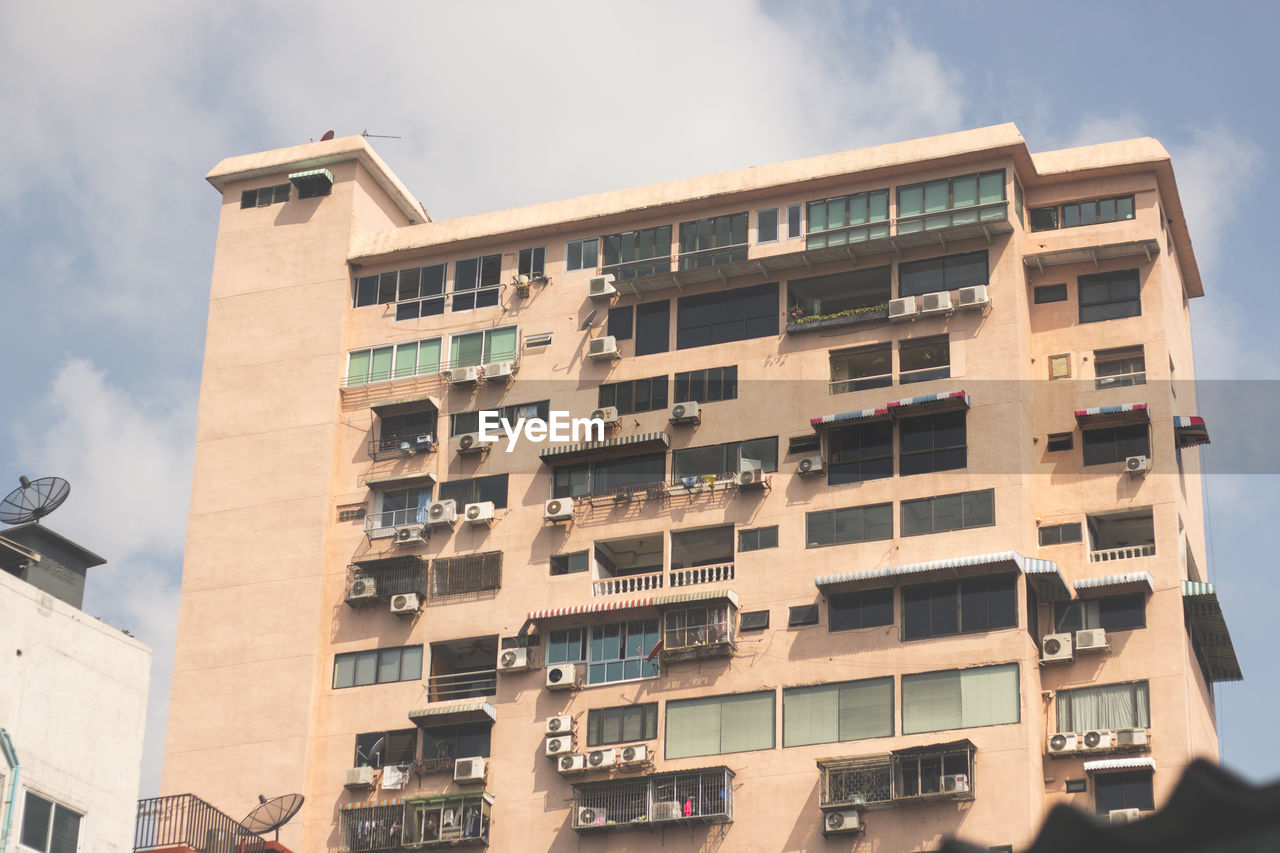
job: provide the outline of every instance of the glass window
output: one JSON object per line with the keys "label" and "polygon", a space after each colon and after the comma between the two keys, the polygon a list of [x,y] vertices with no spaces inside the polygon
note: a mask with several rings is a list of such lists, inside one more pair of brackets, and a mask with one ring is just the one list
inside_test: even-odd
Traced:
{"label": "glass window", "polygon": [[988,489],[905,501],[901,502],[901,528],[903,537],[994,525],[994,490]]}
{"label": "glass window", "polygon": [[904,341],[899,342],[899,384],[906,384],[950,377],[950,357],[949,339],[947,335],[943,335]]}
{"label": "glass window", "polygon": [[911,734],[1019,722],[1020,712],[1018,665],[1010,664],[907,675],[902,676],[903,734]]}
{"label": "glass window", "polygon": [[745,211],[680,224],[680,270],[689,270],[738,261],[747,260],[747,244],[748,216]]}
{"label": "glass window", "polygon": [[1055,632],[1072,632],[1087,629],[1101,629],[1110,632],[1145,628],[1145,614],[1146,596],[1140,592],[1122,595],[1055,603]]}
{"label": "glass window", "polygon": [[368,732],[358,734],[355,743],[354,767],[371,766],[376,768],[412,763],[416,757],[417,737],[417,729],[410,728],[401,730]]}
{"label": "glass window", "polygon": [[607,323],[606,334],[613,337],[619,341],[631,339],[633,335],[634,321],[634,306],[617,306],[610,308],[607,317]]}
{"label": "glass window", "polygon": [[1038,286],[1034,288],[1034,304],[1044,304],[1067,301],[1068,297],[1067,285],[1064,282],[1059,284]]}
{"label": "glass window", "polygon": [[742,552],[774,548],[778,547],[778,530],[777,525],[766,527],[743,530],[738,531],[738,551]]}
{"label": "glass window", "polygon": [[974,252],[900,263],[898,267],[899,284],[898,295],[903,297],[935,292],[949,291],[972,286],[988,284],[988,262],[987,251]]}
{"label": "glass window", "polygon": [[440,354],[441,342],[438,338],[367,349],[350,351],[346,384],[354,386],[392,379],[439,372],[440,366]]}
{"label": "glass window", "polygon": [[[544,420],[549,419],[549,401],[545,400],[531,403],[510,405],[495,409],[483,410],[490,412],[514,425],[519,418],[538,418]],[[478,432],[481,411],[456,412],[450,415],[450,435],[455,436]]]}
{"label": "glass window", "polygon": [[783,690],[783,747],[893,736],[893,721],[894,678],[890,677],[804,687],[787,688]]}
{"label": "glass window", "polygon": [[[1066,228],[1134,219],[1134,196],[1128,196],[1088,200],[1062,205],[1060,222],[1061,227]],[[1052,227],[1056,227],[1060,224],[1056,221]]]}
{"label": "glass window", "polygon": [[787,280],[788,321],[793,324],[801,324],[817,320],[847,317],[853,320],[887,318],[888,303],[891,297],[892,267],[887,266],[855,270],[825,275]]}
{"label": "glass window", "polygon": [[1095,373],[1095,388],[1099,390],[1118,387],[1126,387],[1145,384],[1145,362],[1143,346],[1137,346],[1095,351],[1094,355]]}
{"label": "glass window", "polygon": [[665,481],[665,453],[589,461],[571,465],[557,466],[553,472],[553,498],[575,497],[616,493],[632,487],[644,486]]}
{"label": "glass window", "polygon": [[757,211],[756,216],[757,243],[777,242],[779,235],[779,212],[777,207]]}
{"label": "glass window", "polygon": [[674,374],[675,394],[674,403],[693,401],[704,403],[736,399],[738,390],[737,365],[732,365]]}
{"label": "glass window", "polygon": [[452,337],[450,347],[450,367],[457,368],[506,361],[514,361],[518,339],[518,327],[514,326],[503,327],[456,335]]}
{"label": "glass window", "polygon": [[668,225],[658,227],[609,235],[602,238],[603,248],[603,259],[602,272],[613,273],[619,281],[663,272],[670,272],[671,267],[670,256],[673,229]]}
{"label": "glass window", "polygon": [[590,238],[567,243],[566,250],[566,271],[587,270],[595,270],[597,266],[598,244],[598,238]]}
{"label": "glass window", "polygon": [[545,247],[538,247],[519,250],[518,259],[517,274],[531,279],[536,279],[544,277],[545,259]]}
{"label": "glass window", "polygon": [[452,311],[470,310],[476,308],[498,305],[501,273],[501,253],[457,261],[454,265],[454,294],[451,306]]}
{"label": "glass window", "polygon": [[775,748],[775,695],[773,691],[762,692],[670,701],[666,705],[666,733],[665,758],[670,759],[724,754]]}
{"label": "glass window", "polygon": [[1153,780],[1153,772],[1148,769],[1131,771],[1098,773],[1093,776],[1094,792],[1096,813],[1101,816],[1109,815],[1109,811],[1123,809],[1138,809],[1144,811],[1154,811]]}
{"label": "glass window", "polygon": [[892,424],[886,420],[830,428],[828,432],[829,460],[827,477],[829,486],[892,477],[893,471]]}
{"label": "glass window", "polygon": [[426,728],[422,730],[422,757],[425,767],[451,771],[457,758],[477,756],[490,757],[492,723],[471,723],[458,725]]}
{"label": "glass window", "polygon": [[697,478],[738,473],[742,460],[760,461],[763,472],[770,473],[777,471],[777,437],[771,436],[752,440],[676,450],[672,454],[672,482],[679,482],[687,478]]}
{"label": "glass window", "polygon": [[584,572],[589,569],[589,551],[582,551],[573,553],[560,555],[552,555],[550,563],[550,572],[552,576]]}
{"label": "glass window", "polygon": [[1124,460],[1132,456],[1150,456],[1149,430],[1147,424],[1135,424],[1111,428],[1086,430],[1082,431],[1083,445],[1083,464],[1087,466],[1112,463]]}
{"label": "glass window", "polygon": [[583,627],[553,630],[548,635],[546,650],[546,662],[548,666],[564,663],[577,663],[586,661],[587,649],[587,629]]}
{"label": "glass window", "polygon": [[1030,231],[1034,232],[1049,230],[1055,230],[1058,226],[1058,212],[1056,207],[1047,207],[1045,208],[1032,208],[1029,212]]}
{"label": "glass window", "polygon": [[793,606],[789,608],[789,614],[788,627],[798,627],[818,624],[819,618],[819,609],[817,604],[807,605]]}
{"label": "glass window", "polygon": [[892,502],[872,505],[852,507],[808,513],[806,517],[806,547],[810,548],[841,544],[890,539],[893,535]]}
{"label": "glass window", "polygon": [[830,392],[834,394],[892,386],[891,346],[888,342],[835,351],[830,354]]}
{"label": "glass window", "polygon": [[657,733],[657,702],[588,710],[587,747],[592,748],[614,744],[656,739]]}
{"label": "glass window", "polygon": [[495,509],[507,508],[508,502],[508,474],[449,481],[439,484],[439,500],[454,500],[459,511],[468,503],[493,502]]}
{"label": "glass window", "polygon": [[1078,276],[1079,322],[1083,324],[1137,316],[1141,316],[1140,284],[1137,269]]}
{"label": "glass window", "polygon": [[994,219],[1004,219],[1005,181],[1003,169],[984,173],[965,175],[906,186],[898,187],[898,233],[903,234]]}
{"label": "glass window", "polygon": [[1047,442],[1047,448],[1049,452],[1057,452],[1073,449],[1073,433],[1059,433],[1049,434]]}
{"label": "glass window", "polygon": [[779,328],[778,283],[769,283],[755,286],[682,297],[678,299],[677,322],[677,349],[681,349],[778,335]]}
{"label": "glass window", "polygon": [[802,236],[802,223],[801,221],[802,209],[800,204],[792,204],[787,206],[786,210],[787,216],[787,238],[792,239]]}
{"label": "glass window", "polygon": [[828,596],[828,627],[831,632],[892,625],[894,620],[893,609],[893,587],[872,590],[832,594]]}
{"label": "glass window", "polygon": [[1146,728],[1150,726],[1148,684],[1145,680],[1132,682],[1058,691],[1056,700],[1058,732],[1084,732],[1103,729],[1108,730],[1123,728]]}
{"label": "glass window", "polygon": [[966,467],[966,427],[964,410],[913,417],[905,417],[898,421],[900,448],[899,474],[903,476],[957,469]]}
{"label": "glass window", "polygon": [[79,830],[83,816],[27,790],[25,797],[21,835],[21,844],[25,847],[43,853],[76,853],[79,846]]}
{"label": "glass window", "polygon": [[670,348],[670,301],[665,301],[638,304],[635,308],[635,352],[636,356],[667,352]]}
{"label": "glass window", "polygon": [[667,391],[668,385],[668,378],[664,375],[655,377],[601,385],[598,389],[598,407],[615,406],[620,415],[667,409],[668,403]]}
{"label": "glass window", "polygon": [[660,672],[660,663],[654,651],[662,637],[658,619],[650,619],[591,626],[587,665],[587,683],[591,685],[656,677]]}
{"label": "glass window", "polygon": [[1048,546],[1082,541],[1082,526],[1079,522],[1055,525],[1046,525],[1039,528],[1039,542],[1041,546]]}
{"label": "glass window", "polygon": [[837,246],[889,236],[888,211],[888,189],[872,191],[808,202],[808,235],[805,248],[816,249]]}
{"label": "glass window", "polygon": [[423,658],[422,645],[386,648],[339,654],[335,656],[333,687],[337,689],[358,686],[416,680],[421,679]]}
{"label": "glass window", "polygon": [[966,633],[984,632],[1017,626],[1017,608],[1016,575],[985,575],[961,580],[906,586],[902,588],[903,610],[903,640],[909,640]]}

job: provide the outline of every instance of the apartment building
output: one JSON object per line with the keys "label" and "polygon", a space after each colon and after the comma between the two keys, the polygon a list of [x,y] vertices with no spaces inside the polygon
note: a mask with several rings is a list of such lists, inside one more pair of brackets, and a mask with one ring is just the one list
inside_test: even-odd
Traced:
{"label": "apartment building", "polygon": [[338,139],[224,160],[207,177],[222,194],[163,786],[165,794],[196,791],[234,813],[265,793],[303,792],[307,805],[280,837],[297,850],[370,851],[473,845],[503,850],[932,850],[953,834],[998,850],[1028,843],[1050,806],[1063,801],[1120,822],[1161,806],[1188,763],[1217,753],[1213,684],[1241,676],[1206,565],[1198,450],[1209,434],[1196,408],[1188,301],[1204,294],[1168,154],[1150,138],[1033,155],[1014,125],[1001,126],[487,214],[435,222],[361,137]]}

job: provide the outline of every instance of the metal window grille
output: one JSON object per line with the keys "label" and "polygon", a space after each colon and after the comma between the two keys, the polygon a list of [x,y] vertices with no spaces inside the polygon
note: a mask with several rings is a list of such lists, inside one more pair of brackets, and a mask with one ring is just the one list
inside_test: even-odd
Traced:
{"label": "metal window grille", "polygon": [[481,554],[435,559],[432,564],[431,596],[438,597],[499,589],[501,585],[502,552],[489,552]]}

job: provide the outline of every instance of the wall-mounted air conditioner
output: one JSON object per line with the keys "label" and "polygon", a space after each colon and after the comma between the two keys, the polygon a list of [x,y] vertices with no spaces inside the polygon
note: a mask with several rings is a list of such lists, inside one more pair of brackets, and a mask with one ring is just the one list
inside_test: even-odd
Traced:
{"label": "wall-mounted air conditioner", "polygon": [[1147,456],[1132,456],[1125,459],[1125,467],[1126,473],[1132,476],[1145,476],[1148,472],[1150,468],[1150,458]]}
{"label": "wall-mounted air conditioner", "polygon": [[921,314],[924,315],[948,312],[952,310],[952,304],[949,292],[943,291],[941,292],[926,293],[921,296]]}
{"label": "wall-mounted air conditioner", "polygon": [[456,386],[476,385],[482,380],[482,369],[478,366],[468,366],[449,369],[443,372],[444,377],[451,385]]}
{"label": "wall-mounted air conditioner", "polygon": [[572,498],[554,498],[545,502],[544,509],[544,520],[554,522],[565,521],[572,520],[574,513],[574,504]]}
{"label": "wall-mounted air conditioner", "polygon": [[919,310],[918,304],[915,297],[905,297],[889,301],[889,319],[892,321],[911,319],[915,317]]}
{"label": "wall-mounted air conditioner", "polygon": [[1070,662],[1073,658],[1072,634],[1068,633],[1043,635],[1041,643],[1041,662],[1045,663],[1054,662]]}
{"label": "wall-mounted air conditioner", "polygon": [[594,360],[611,360],[620,358],[617,348],[616,338],[612,336],[604,336],[597,338],[589,339],[588,357]]}
{"label": "wall-mounted air conditioner", "polygon": [[1061,754],[1074,753],[1078,748],[1079,736],[1073,732],[1063,732],[1061,733],[1056,733],[1049,738],[1048,745],[1048,750],[1050,754]]}
{"label": "wall-mounted air conditioner", "polygon": [[594,300],[605,300],[612,299],[618,292],[614,285],[615,277],[612,273],[593,277],[589,281],[589,297]]}
{"label": "wall-mounted air conditioner", "polygon": [[546,738],[545,744],[545,755],[549,757],[555,757],[573,752],[573,737],[571,731],[561,734]]}
{"label": "wall-mounted air conditioner", "polygon": [[596,807],[584,807],[579,808],[577,814],[577,824],[580,826],[605,825],[607,822],[607,813],[605,809]]}
{"label": "wall-mounted air conditioner", "polygon": [[1116,746],[1121,747],[1146,746],[1148,742],[1148,732],[1146,728],[1137,727],[1139,728],[1124,728],[1115,730],[1116,740]]}
{"label": "wall-mounted air conditioner", "polygon": [[373,786],[375,778],[375,771],[373,767],[369,766],[354,767],[347,770],[344,786],[349,789],[367,789]]}
{"label": "wall-mounted air conditioner", "polygon": [[505,672],[526,670],[530,668],[530,656],[528,647],[520,647],[522,648],[507,649],[500,652],[498,656],[498,663],[497,670]]}
{"label": "wall-mounted air conditioner", "polygon": [[797,473],[803,476],[813,476],[823,473],[825,469],[824,460],[820,455],[802,457],[797,464]]}
{"label": "wall-mounted air conditioner", "polygon": [[613,406],[606,406],[594,410],[590,415],[590,419],[594,420],[599,419],[608,427],[618,426],[620,416],[617,407]]}
{"label": "wall-mounted air conditioner", "polygon": [[349,581],[346,599],[349,602],[373,600],[378,597],[376,581],[372,578],[357,578]]}
{"label": "wall-mounted air conditioner", "polygon": [[435,526],[452,526],[457,520],[456,500],[451,499],[429,503],[427,510],[427,516],[428,524]]}
{"label": "wall-mounted air conditioner", "polygon": [[557,715],[547,719],[545,723],[545,732],[548,736],[566,732],[571,732],[574,728],[572,715]]}
{"label": "wall-mounted air conditioner", "polygon": [[467,523],[471,525],[490,525],[494,520],[495,506],[492,501],[486,501],[467,504],[464,510],[464,516]]}
{"label": "wall-mounted air conditioner", "polygon": [[677,403],[671,407],[669,416],[670,422],[679,424],[694,423],[700,423],[700,406],[698,402],[694,401],[687,401],[685,402]]}
{"label": "wall-mounted air conditioner", "polygon": [[683,816],[682,804],[677,801],[658,801],[653,804],[650,820],[655,821],[669,821],[681,819]]}
{"label": "wall-mounted air conditioner", "polygon": [[970,788],[967,774],[948,774],[941,777],[941,787],[943,793],[961,793],[968,792]]}
{"label": "wall-mounted air conditioner", "polygon": [[621,765],[634,765],[647,763],[649,759],[648,749],[647,745],[640,744],[620,748],[618,755],[618,763]]}
{"label": "wall-mounted air conditioner", "polygon": [[823,817],[823,832],[824,836],[839,834],[847,834],[860,832],[861,828],[860,813],[855,810],[847,810],[843,811],[833,811],[825,813]]}
{"label": "wall-mounted air conditioner", "polygon": [[577,681],[577,665],[572,663],[566,663],[547,667],[546,676],[546,687],[550,690],[562,690],[575,688]]}
{"label": "wall-mounted air conditioner", "polygon": [[587,757],[587,766],[591,769],[598,769],[610,767],[617,763],[617,750],[610,748],[605,749],[598,749],[588,752]]}
{"label": "wall-mounted air conditioner", "polygon": [[1111,749],[1113,745],[1113,732],[1110,730],[1091,730],[1083,733],[1080,740],[1081,748],[1085,751],[1103,751]]}
{"label": "wall-mounted air conditioner", "polygon": [[428,536],[425,524],[398,525],[395,529],[395,540],[397,545],[406,546],[421,544],[427,540]]}
{"label": "wall-mounted air conditioner", "polygon": [[740,459],[737,481],[740,489],[746,489],[763,488],[765,479],[762,463],[758,460]]}
{"label": "wall-mounted air conditioner", "polygon": [[467,433],[460,436],[458,442],[458,452],[463,455],[480,454],[487,453],[490,449],[491,441],[483,441],[478,433]]}
{"label": "wall-mounted air conditioner", "polygon": [[990,299],[986,285],[978,285],[959,289],[959,308],[968,308],[984,306],[990,304]]}
{"label": "wall-mounted air conditioner", "polygon": [[564,774],[584,771],[586,768],[586,756],[581,754],[568,754],[559,757],[557,763],[557,768],[560,773]]}
{"label": "wall-mounted air conditioner", "polygon": [[476,784],[485,782],[487,760],[482,757],[468,757],[455,760],[454,781],[459,784]]}
{"label": "wall-mounted air conditioner", "polygon": [[513,361],[502,361],[485,364],[483,370],[484,376],[486,381],[493,381],[508,382],[513,379],[518,369],[518,364]]}
{"label": "wall-mounted air conditioner", "polygon": [[1108,813],[1109,823],[1116,824],[1130,823],[1141,819],[1141,809],[1132,808],[1130,809],[1120,809],[1110,810]]}
{"label": "wall-mounted air conditioner", "polygon": [[415,593],[407,593],[393,596],[390,603],[390,612],[397,615],[412,615],[417,613],[420,607],[420,596]]}
{"label": "wall-mounted air conditioner", "polygon": [[1105,629],[1083,629],[1075,632],[1074,647],[1076,652],[1106,651],[1109,647]]}

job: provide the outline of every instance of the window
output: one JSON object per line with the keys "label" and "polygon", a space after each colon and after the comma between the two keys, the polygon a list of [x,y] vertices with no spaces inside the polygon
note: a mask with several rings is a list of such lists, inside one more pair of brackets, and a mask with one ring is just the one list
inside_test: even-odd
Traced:
{"label": "window", "polygon": [[454,284],[451,310],[455,312],[498,305],[501,273],[501,253],[484,256],[457,261],[454,265]]}
{"label": "window", "polygon": [[964,410],[900,419],[899,424],[900,456],[898,473],[902,476],[957,469],[966,467],[966,431]]}
{"label": "window", "polygon": [[890,343],[882,343],[831,352],[829,359],[831,378],[829,391],[833,394],[892,386],[891,347]]}
{"label": "window", "polygon": [[417,739],[417,730],[413,728],[398,730],[361,733],[356,736],[354,762],[355,767],[369,766],[377,768],[397,765],[410,764],[416,759]]}
{"label": "window", "polygon": [[1138,809],[1144,811],[1154,811],[1153,780],[1153,773],[1149,768],[1131,771],[1098,773],[1093,777],[1096,814],[1103,816],[1108,815],[1110,811],[1120,809]]}
{"label": "window", "polygon": [[492,724],[483,722],[426,728],[422,730],[422,756],[423,768],[429,772],[453,772],[457,758],[490,756]]}
{"label": "window", "polygon": [[760,610],[756,611],[741,612],[739,619],[739,632],[766,630],[769,626],[770,620],[769,615],[770,611],[766,610]]}
{"label": "window", "polygon": [[838,485],[891,477],[893,473],[892,424],[887,419],[861,424],[855,424],[831,428],[828,432],[829,461],[827,479],[829,485]]}
{"label": "window", "polygon": [[44,853],[77,853],[81,815],[27,790],[25,797],[21,835],[21,844],[25,847]]}
{"label": "window", "polygon": [[806,517],[806,547],[810,548],[823,546],[889,539],[893,537],[892,506],[891,502],[873,505],[852,507],[808,513]]}
{"label": "window", "polygon": [[777,437],[770,436],[752,440],[676,450],[672,454],[672,481],[677,482],[693,477],[719,476],[737,473],[743,460],[754,460],[760,462],[764,472],[777,472]]}
{"label": "window", "polygon": [[1095,351],[1094,355],[1095,371],[1095,389],[1100,390],[1108,388],[1125,387],[1145,384],[1145,362],[1143,346],[1137,346]]}
{"label": "window", "polygon": [[459,511],[467,504],[491,501],[497,510],[508,506],[508,474],[449,481],[439,484],[439,500],[454,500]]}
{"label": "window", "polygon": [[747,260],[747,242],[748,216],[745,211],[680,224],[680,270],[689,270],[738,261]]}
{"label": "window", "polygon": [[655,739],[657,735],[657,702],[598,709],[588,710],[587,747],[592,748],[615,744]]}
{"label": "window", "polygon": [[672,569],[678,569],[729,564],[733,562],[734,554],[733,525],[721,525],[721,526],[671,531],[670,565]]}
{"label": "window", "polygon": [[775,282],[751,287],[717,291],[679,298],[677,316],[677,349],[681,349],[777,335],[779,322],[778,286]]}
{"label": "window", "polygon": [[366,515],[367,508],[362,505],[345,505],[337,508],[337,520],[339,523],[363,520]]}
{"label": "window", "polygon": [[606,334],[615,337],[617,341],[631,340],[633,333],[635,306],[629,305],[625,306],[618,306],[610,308],[607,315]]}
{"label": "window", "polygon": [[663,640],[663,653],[677,652],[707,652],[715,648],[732,651],[736,611],[731,605],[721,604],[669,610],[664,614],[665,624]]}
{"label": "window", "polygon": [[756,218],[757,243],[777,242],[779,235],[779,212],[777,207],[757,211]]}
{"label": "window", "polygon": [[550,563],[550,573],[554,576],[585,572],[590,568],[589,551],[582,551],[560,555],[552,555]]}
{"label": "window", "polygon": [[1108,730],[1123,728],[1146,728],[1150,726],[1148,685],[1145,680],[1069,690],[1059,690],[1056,699],[1058,732],[1084,732],[1103,729]]}
{"label": "window", "polygon": [[416,341],[381,347],[350,351],[346,383],[349,387],[398,378],[435,373],[440,369],[441,339],[435,338],[427,340]]}
{"label": "window", "polygon": [[591,685],[656,677],[660,674],[659,658],[653,652],[661,637],[659,619],[648,619],[593,626],[591,628],[587,665],[587,683]]}
{"label": "window", "polygon": [[637,356],[667,352],[670,348],[670,301],[664,300],[659,302],[645,303],[636,306],[635,317],[635,352]]}
{"label": "window", "polygon": [[890,677],[804,687],[787,688],[783,690],[783,746],[787,747],[892,736],[894,725],[894,678]]}
{"label": "window", "polygon": [[1140,509],[1102,514],[1086,515],[1086,524],[1091,550],[1090,561],[1103,561],[1153,555],[1155,551],[1155,539],[1152,507],[1148,506]]}
{"label": "window", "polygon": [[398,414],[384,414],[379,417],[379,433],[378,450],[388,450],[399,451],[401,442],[412,441],[423,435],[434,438],[436,434],[438,412],[432,407],[421,411]]}
{"label": "window", "polygon": [[903,297],[935,292],[949,291],[971,286],[984,285],[988,283],[988,261],[986,250],[917,261],[900,263],[898,267],[899,284],[898,296]]}
{"label": "window", "polygon": [[887,318],[888,303],[891,297],[891,266],[873,268],[791,280],[787,282],[788,321],[797,325],[817,320],[847,317],[851,322],[861,319]]}
{"label": "window", "polygon": [[[538,418],[544,420],[549,419],[549,401],[545,400],[532,403],[510,405],[499,408],[482,410],[495,413],[498,418],[504,419],[513,425],[520,419]],[[481,410],[470,412],[458,412],[450,415],[450,435],[455,436],[479,432]]]}
{"label": "window", "polygon": [[1071,374],[1071,358],[1069,354],[1050,355],[1048,359],[1049,369],[1049,379],[1054,380],[1070,378]]}
{"label": "window", "polygon": [[1047,445],[1048,452],[1057,452],[1069,450],[1073,449],[1073,434],[1069,432],[1064,433],[1048,434]]}
{"label": "window", "polygon": [[662,272],[671,272],[670,254],[672,241],[672,227],[669,225],[610,235],[603,237],[603,264],[600,270],[605,273],[612,273],[620,280],[652,275]]}
{"label": "window", "polygon": [[1086,430],[1082,430],[1083,446],[1083,464],[1087,466],[1121,462],[1132,456],[1150,456],[1150,450],[1148,424],[1134,424],[1110,428]]}
{"label": "window", "polygon": [[1079,323],[1089,323],[1137,316],[1141,316],[1140,285],[1137,269],[1078,276]]}
{"label": "window", "polygon": [[1067,285],[1063,283],[1058,284],[1038,286],[1034,288],[1034,304],[1046,304],[1067,301],[1068,297]]}
{"label": "window", "polygon": [[290,199],[291,183],[277,185],[242,191],[241,209],[268,206],[273,204],[286,202]]}
{"label": "window", "polygon": [[544,278],[545,274],[545,246],[519,250],[518,257],[517,274],[532,279]]}
{"label": "window", "polygon": [[949,339],[947,335],[943,335],[899,342],[899,384],[906,384],[950,377],[950,357]]}
{"label": "window", "polygon": [[419,511],[424,510],[432,500],[432,487],[429,485],[380,490],[374,494],[376,510],[372,519],[367,525],[370,530],[390,528],[426,520],[425,515]]}
{"label": "window", "polygon": [[333,684],[334,689],[416,680],[422,677],[423,650],[421,645],[415,645],[337,654],[335,658]]}
{"label": "window", "polygon": [[1060,218],[1057,208],[1043,208],[1032,211],[1032,231],[1038,231],[1081,226],[1134,219],[1134,195],[1088,200],[1062,205]]}
{"label": "window", "polygon": [[898,188],[898,233],[902,234],[1004,218],[1005,180],[1003,169],[933,181]]}
{"label": "window", "polygon": [[668,377],[664,375],[655,377],[601,385],[598,389],[598,407],[616,406],[620,415],[666,409],[668,405]]}
{"label": "window", "polygon": [[766,527],[743,530],[738,531],[738,552],[742,552],[778,548],[778,530],[777,525]]}
{"label": "window", "polygon": [[911,536],[994,525],[994,489],[988,489],[905,501],[901,502],[901,536]]}
{"label": "window", "polygon": [[1017,607],[1016,574],[980,576],[958,580],[902,587],[903,609],[903,640],[909,640],[968,633],[975,633],[1017,627]]}
{"label": "window", "polygon": [[773,691],[759,692],[683,700],[668,701],[666,707],[666,733],[665,758],[670,759],[710,755],[715,755],[774,748],[775,714],[775,695]]}
{"label": "window", "polygon": [[450,347],[450,367],[457,368],[515,360],[518,337],[516,326],[502,327],[452,336]]}
{"label": "window", "polygon": [[909,734],[1020,722],[1018,666],[1012,663],[999,665],[902,676],[903,734]]}
{"label": "window", "polygon": [[1086,779],[1067,779],[1065,783],[1065,793],[1086,793],[1088,789]]}
{"label": "window", "polygon": [[679,373],[675,373],[675,403],[694,401],[705,404],[718,401],[737,399],[738,386],[737,381],[737,365],[727,366]]}
{"label": "window", "polygon": [[1030,230],[1033,232],[1049,230],[1055,230],[1058,226],[1058,211],[1056,207],[1047,207],[1045,208],[1032,208],[1029,212],[1029,220]]}
{"label": "window", "polygon": [[587,461],[571,465],[557,466],[553,472],[553,497],[560,498],[611,494],[635,487],[665,481],[665,453]]}
{"label": "window", "polygon": [[787,223],[787,239],[793,239],[802,236],[802,225],[801,221],[802,209],[801,204],[791,204],[786,207]]}
{"label": "window", "polygon": [[788,627],[799,627],[819,624],[819,609],[817,604],[809,605],[793,606],[789,608],[789,614]]}
{"label": "window", "polygon": [[844,593],[836,593],[828,596],[828,627],[831,632],[892,625],[894,620],[893,609],[893,587],[879,589]]}
{"label": "window", "polygon": [[583,626],[574,628],[553,630],[548,634],[546,653],[546,665],[551,666],[564,663],[577,663],[586,661],[588,642],[588,629]]}
{"label": "window", "polygon": [[808,234],[806,249],[816,249],[863,241],[889,236],[888,211],[889,190],[884,189],[808,202]]}
{"label": "window", "polygon": [[1110,632],[1145,628],[1145,616],[1146,596],[1141,592],[1112,596],[1055,603],[1055,631],[1064,633],[1087,629],[1101,629]]}
{"label": "window", "polygon": [[815,453],[821,450],[821,435],[812,432],[796,436],[792,436],[788,438],[788,454],[809,453]]}
{"label": "window", "polygon": [[396,302],[396,321],[442,314],[444,310],[445,264],[424,266],[359,277],[356,281],[356,294],[355,307]]}
{"label": "window", "polygon": [[566,248],[566,271],[589,270],[593,271],[597,268],[598,245],[598,238],[589,238],[581,240],[568,242]]}
{"label": "window", "polygon": [[501,585],[503,555],[501,551],[490,552],[433,559],[431,569],[431,596],[437,598],[499,589]]}
{"label": "window", "polygon": [[1054,525],[1047,525],[1039,527],[1039,545],[1048,546],[1078,542],[1082,542],[1082,525],[1077,522]]}

